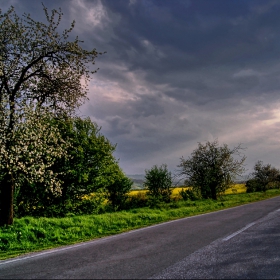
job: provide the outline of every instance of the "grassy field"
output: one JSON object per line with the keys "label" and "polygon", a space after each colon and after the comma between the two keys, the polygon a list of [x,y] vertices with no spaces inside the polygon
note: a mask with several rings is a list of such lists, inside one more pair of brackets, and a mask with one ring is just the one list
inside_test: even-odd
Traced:
{"label": "grassy field", "polygon": [[27,253],[76,243],[119,233],[167,221],[214,211],[269,198],[275,196],[280,195],[280,189],[270,190],[265,193],[239,193],[227,195],[220,197],[217,201],[209,200],[185,201],[179,201],[175,203],[164,204],[157,209],[150,209],[148,207],[98,215],[87,215],[59,218],[40,218],[26,217],[14,220],[14,225],[0,228],[0,259],[5,259]]}

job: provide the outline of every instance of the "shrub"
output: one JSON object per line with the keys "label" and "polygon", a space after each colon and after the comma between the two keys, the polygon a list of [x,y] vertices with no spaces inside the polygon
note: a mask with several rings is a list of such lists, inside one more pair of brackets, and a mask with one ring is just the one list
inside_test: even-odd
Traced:
{"label": "shrub", "polygon": [[158,203],[155,201],[159,201],[170,202],[171,198],[171,196],[172,190],[171,192],[172,179],[171,172],[168,171],[167,166],[168,165],[164,164],[159,167],[157,165],[153,166],[150,170],[146,170],[144,185],[148,190],[147,195],[148,195],[151,202],[153,204]]}
{"label": "shrub", "polygon": [[262,186],[258,179],[252,178],[254,179],[249,179],[246,183],[246,192],[248,193],[257,192],[262,190]]}
{"label": "shrub", "polygon": [[145,207],[148,205],[148,200],[147,195],[143,192],[138,192],[136,195],[132,195],[128,197],[126,204],[126,209],[140,208]]}
{"label": "shrub", "polygon": [[264,165],[262,161],[258,161],[255,165],[254,168],[254,172],[250,175],[253,177],[246,182],[247,192],[265,191],[269,189],[275,188],[279,188],[280,182],[280,171],[274,167],[273,168],[270,164]]}
{"label": "shrub", "polygon": [[184,191],[183,187],[181,191],[179,191],[179,193],[180,195],[184,201],[189,200],[194,201],[198,199],[198,198],[194,191],[190,189],[185,189]]}
{"label": "shrub", "polygon": [[107,186],[106,189],[107,197],[109,201],[110,205],[114,211],[122,209],[125,207],[126,200],[128,197],[128,193],[130,190],[133,183],[132,180],[120,173],[119,177],[117,177],[115,181]]}

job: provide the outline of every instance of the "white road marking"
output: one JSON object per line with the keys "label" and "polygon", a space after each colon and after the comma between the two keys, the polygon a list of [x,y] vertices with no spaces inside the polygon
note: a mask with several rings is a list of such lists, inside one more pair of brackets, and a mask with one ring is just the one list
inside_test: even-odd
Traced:
{"label": "white road marking", "polygon": [[248,225],[236,232],[235,232],[232,234],[223,239],[223,241],[227,241],[235,236],[249,228],[255,224],[255,222],[249,224]]}

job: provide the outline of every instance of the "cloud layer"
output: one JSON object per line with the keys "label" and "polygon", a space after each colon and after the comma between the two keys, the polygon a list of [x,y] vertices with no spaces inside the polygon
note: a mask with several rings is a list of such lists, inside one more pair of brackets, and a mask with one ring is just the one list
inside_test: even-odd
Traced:
{"label": "cloud layer", "polygon": [[[118,143],[116,154],[124,171],[129,174],[142,173],[153,165],[167,163],[171,171],[180,163],[180,156],[188,157],[197,146],[197,142],[218,139],[221,144],[226,142],[231,148],[241,142],[246,147],[247,165],[249,171],[257,160],[262,160],[279,168],[280,144],[279,140],[280,114],[280,97],[279,93],[280,79],[280,38],[279,34],[280,22],[280,5],[279,1],[238,0],[234,1],[214,0],[190,0],[162,1],[144,0],[87,0],[48,0],[45,4],[49,9],[61,7],[64,14],[63,26],[67,27],[74,18],[76,22],[74,32],[84,43],[85,48],[108,52],[96,60],[96,67],[101,69],[93,76],[90,84],[89,101],[80,108],[80,115],[89,116],[102,127],[102,132],[114,143]],[[3,11],[13,4],[18,13],[28,12],[37,19],[44,20],[41,4],[33,1],[23,0],[1,2]]]}

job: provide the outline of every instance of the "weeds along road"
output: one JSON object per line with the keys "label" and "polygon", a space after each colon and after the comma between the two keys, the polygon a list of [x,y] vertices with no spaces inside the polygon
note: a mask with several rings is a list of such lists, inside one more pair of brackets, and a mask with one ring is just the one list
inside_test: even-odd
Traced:
{"label": "weeds along road", "polygon": [[[269,278],[280,277],[279,272],[280,263],[278,250],[280,245],[280,225],[279,221],[280,213],[280,196],[274,198],[233,208],[211,213],[178,220],[129,232],[80,244],[42,252],[0,262],[0,278],[71,278],[170,278],[217,278],[234,278],[241,277]],[[268,264],[272,264],[269,269],[274,269],[274,273],[267,274]],[[241,264],[241,268],[237,266],[238,259]],[[260,256],[260,262],[256,259]],[[277,242],[274,247],[273,242]]]}

